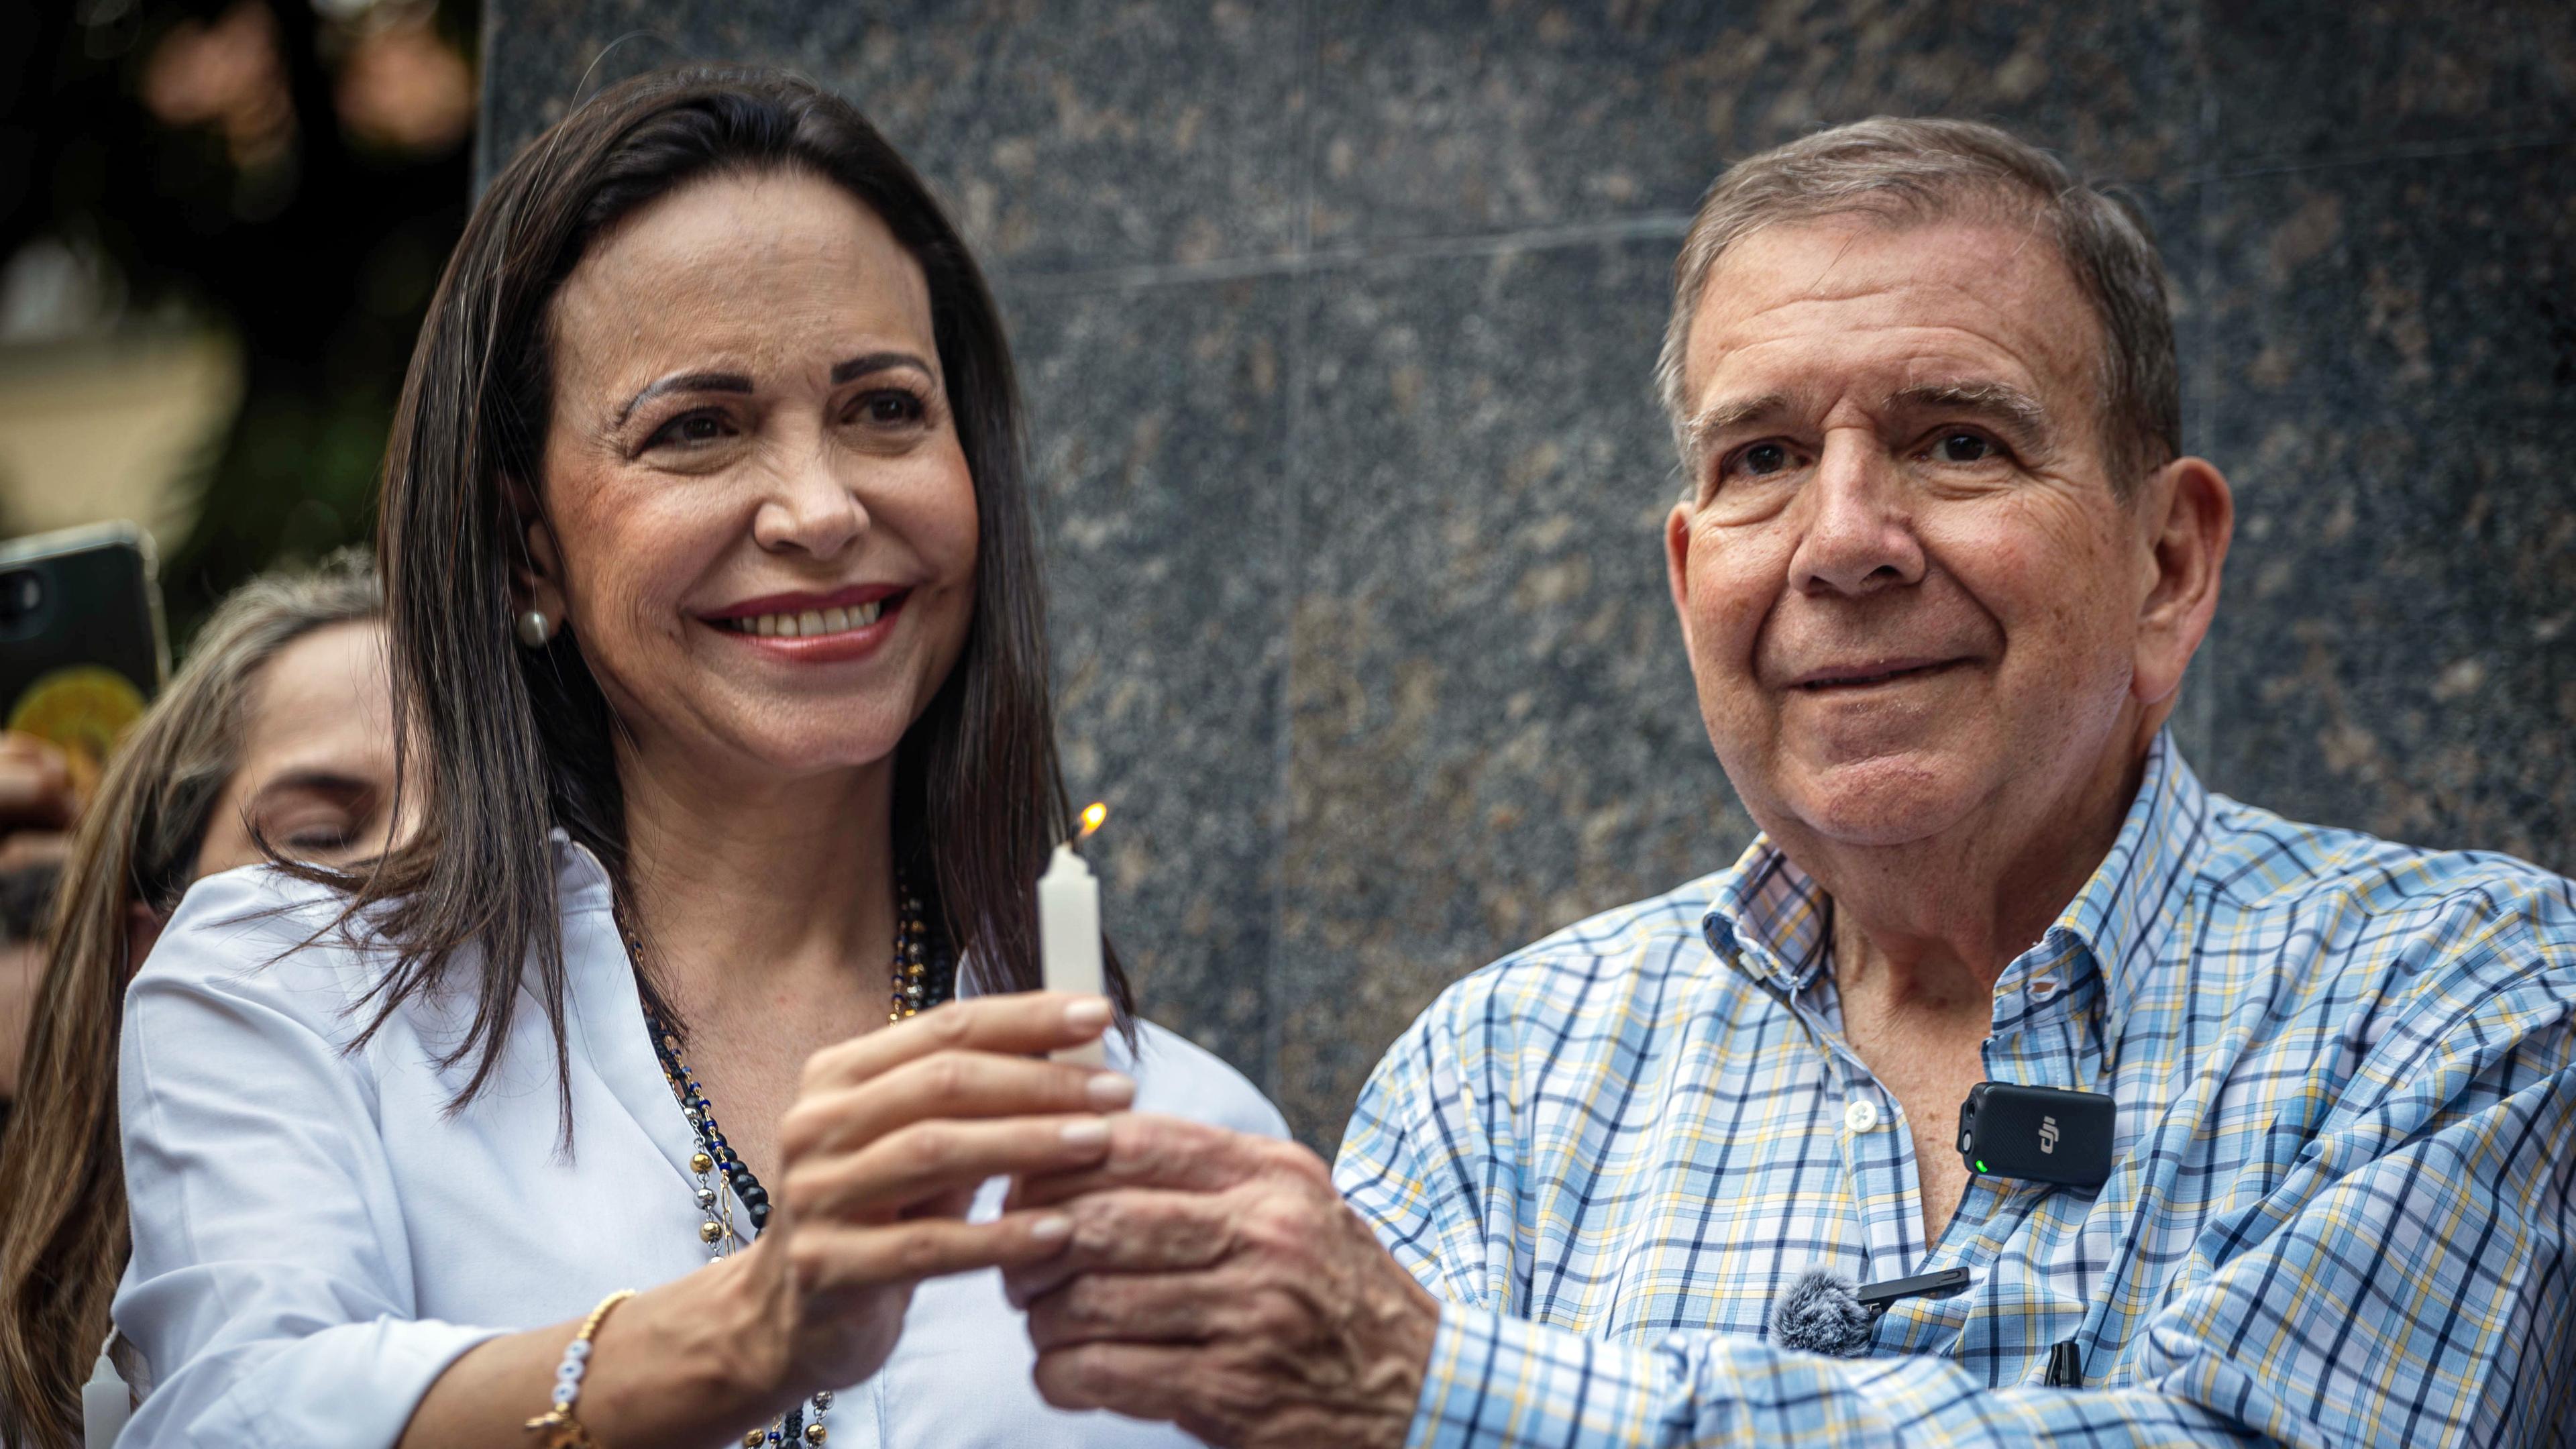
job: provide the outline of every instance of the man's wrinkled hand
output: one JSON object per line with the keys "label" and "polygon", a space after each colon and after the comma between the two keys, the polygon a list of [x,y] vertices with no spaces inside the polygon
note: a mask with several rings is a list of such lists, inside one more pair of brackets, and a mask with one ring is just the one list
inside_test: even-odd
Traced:
{"label": "man's wrinkled hand", "polygon": [[1133,1114],[1113,1119],[1111,1152],[1096,1168],[1020,1182],[1013,1206],[1061,1205],[1074,1222],[1067,1250],[1045,1262],[1005,1273],[1011,1299],[1027,1310],[1041,1396],[1060,1409],[1106,1408],[1134,1417],[1165,1421],[1224,1449],[1286,1449],[1286,1445],[1400,1446],[1406,1438],[1437,1329],[1439,1306],[1340,1199],[1321,1160],[1302,1147],[1173,1118]]}

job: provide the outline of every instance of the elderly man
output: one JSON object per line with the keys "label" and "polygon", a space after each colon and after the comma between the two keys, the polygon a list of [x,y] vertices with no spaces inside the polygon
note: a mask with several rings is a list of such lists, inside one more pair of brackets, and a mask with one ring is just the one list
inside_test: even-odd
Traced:
{"label": "elderly man", "polygon": [[[1711,191],[1684,245],[1661,372],[1689,483],[1663,534],[1668,571],[1709,737],[1761,834],[1731,869],[1556,934],[1453,985],[1391,1050],[1361,1098],[1332,1180],[1298,1149],[1150,1118],[1122,1120],[1107,1168],[1022,1192],[1073,1205],[1071,1247],[1017,1281],[1050,1400],[1172,1420],[1216,1443],[1257,1445],[2170,1444],[2563,1444],[2576,1420],[2570,1197],[2576,1182],[2576,898],[2569,883],[2506,857],[2425,852],[2291,822],[2206,792],[2162,728],[2216,604],[2233,505],[2217,468],[2178,453],[2178,388],[2162,269],[2133,218],[2040,153],[1989,126],[1878,120],[1825,132],[1739,164]],[[1963,1099],[1986,1081],[2101,1095],[2108,1175],[1971,1165],[1957,1150]],[[1848,1334],[1840,1358],[1784,1346],[1775,1304],[1811,1269],[1862,1283],[1964,1269],[1964,1290],[1869,1308],[1825,1292]],[[2039,1140],[2088,1131],[2075,1110]]]}

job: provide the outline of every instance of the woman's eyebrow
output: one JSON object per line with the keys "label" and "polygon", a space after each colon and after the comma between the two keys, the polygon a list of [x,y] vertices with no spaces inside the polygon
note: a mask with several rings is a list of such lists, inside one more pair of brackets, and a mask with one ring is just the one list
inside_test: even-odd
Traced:
{"label": "woman's eyebrow", "polygon": [[[694,372],[670,375],[647,385],[624,403],[615,414],[611,427],[622,426],[644,402],[667,393],[685,391],[751,393],[755,390],[752,379],[742,373]],[[896,351],[865,354],[840,362],[831,369],[830,378],[834,386],[888,368],[910,367],[935,380],[936,372],[918,355]]]}
{"label": "woman's eyebrow", "polygon": [[936,381],[936,374],[927,362],[916,355],[898,351],[887,351],[867,354],[840,362],[831,369],[830,382],[836,386],[872,373],[898,367],[908,367],[919,371],[932,380]]}
{"label": "woman's eyebrow", "polygon": [[752,380],[742,373],[696,372],[671,375],[647,385],[624,403],[614,415],[612,427],[623,425],[638,406],[651,398],[676,391],[707,391],[749,394],[754,391]]}
{"label": "woman's eyebrow", "polygon": [[356,799],[375,792],[381,786],[364,778],[329,769],[312,768],[286,771],[271,777],[260,784],[254,798],[264,799],[272,795],[293,792],[311,793],[335,798],[343,801]]}

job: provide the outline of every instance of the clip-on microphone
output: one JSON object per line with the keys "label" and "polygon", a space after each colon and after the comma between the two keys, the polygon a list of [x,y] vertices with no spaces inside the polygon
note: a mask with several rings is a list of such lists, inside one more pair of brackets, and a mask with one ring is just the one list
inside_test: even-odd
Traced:
{"label": "clip-on microphone", "polygon": [[1968,1289],[1972,1277],[1965,1266],[1936,1272],[1860,1285],[1818,1267],[1805,1271],[1776,1299],[1770,1325],[1772,1338],[1783,1347],[1839,1357],[1854,1357],[1864,1352],[1876,1324],[1894,1302],[1905,1297],[1949,1298]]}
{"label": "clip-on microphone", "polygon": [[1972,1173],[2098,1189],[2109,1177],[2117,1105],[2110,1095],[1988,1081],[1974,1087],[1960,1108],[1958,1151]]}
{"label": "clip-on microphone", "polygon": [[[1961,1106],[1958,1148],[1971,1173],[2098,1189],[2109,1177],[2117,1103],[2110,1095],[1987,1081],[1976,1086]],[[1947,1298],[1970,1286],[1970,1270],[1961,1267],[1854,1287],[1850,1281],[1822,1269],[1807,1269],[1775,1301],[1770,1323],[1771,1337],[1783,1347],[1841,1357],[1863,1354],[1876,1324],[1894,1301],[1911,1296]],[[2073,1340],[2053,1346],[2046,1383],[2073,1385],[2081,1382],[2080,1358]]]}

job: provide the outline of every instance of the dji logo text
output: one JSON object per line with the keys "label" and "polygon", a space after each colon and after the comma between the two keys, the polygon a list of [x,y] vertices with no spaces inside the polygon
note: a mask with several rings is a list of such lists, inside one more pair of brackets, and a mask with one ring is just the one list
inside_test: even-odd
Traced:
{"label": "dji logo text", "polygon": [[2052,1154],[2059,1139],[2059,1129],[2053,1116],[2043,1116],[2038,1135],[2040,1150],[2044,1154]]}

